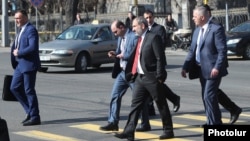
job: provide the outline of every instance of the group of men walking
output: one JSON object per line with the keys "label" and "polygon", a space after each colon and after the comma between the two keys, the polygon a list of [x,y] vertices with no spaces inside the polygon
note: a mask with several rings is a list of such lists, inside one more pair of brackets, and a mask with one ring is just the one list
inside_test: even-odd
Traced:
{"label": "group of men walking", "polygon": [[[134,140],[135,131],[140,132],[150,131],[151,127],[149,121],[149,115],[155,115],[154,102],[156,103],[163,125],[163,133],[158,139],[165,139],[174,138],[173,124],[170,110],[166,99],[173,103],[173,111],[178,112],[180,105],[180,96],[176,95],[165,83],[167,76],[166,68],[167,64],[165,53],[165,49],[167,41],[165,27],[154,22],[154,13],[147,9],[142,16],[135,17],[132,22],[132,27],[127,27],[122,21],[116,20],[111,24],[111,29],[115,36],[119,37],[116,51],[109,51],[107,56],[115,58],[112,76],[115,80],[111,94],[111,98],[108,117],[108,124],[99,128],[100,130],[111,131],[119,131],[120,110],[123,96],[129,87],[133,91],[131,108],[126,125],[122,133],[115,134],[115,137],[132,141]],[[228,67],[226,39],[223,26],[214,19],[211,14],[210,6],[204,5],[195,8],[193,12],[193,19],[197,27],[194,31],[191,46],[182,68],[181,75],[185,78],[187,77],[186,73],[189,73],[189,78],[194,79],[199,78],[202,90],[201,94],[207,118],[205,125],[222,125],[221,112],[219,108],[219,103],[231,113],[230,124],[235,123],[243,110],[238,106],[219,88],[222,78],[228,74]],[[41,123],[35,87],[36,75],[37,71],[40,66],[40,62],[38,52],[38,36],[37,31],[28,23],[27,13],[22,10],[15,13],[15,19],[17,24],[20,29],[20,34],[17,38],[11,49],[11,60],[14,71],[13,78],[10,89],[23,107],[27,115],[22,122],[23,126],[40,125]],[[142,123],[136,129],[139,117]]]}
{"label": "group of men walking", "polygon": [[[180,109],[180,96],[177,95],[164,83],[167,77],[166,67],[167,63],[165,54],[166,40],[166,32],[165,27],[154,22],[154,14],[151,10],[146,10],[143,15],[135,18],[132,23],[132,28],[127,27],[122,21],[116,20],[111,24],[111,29],[114,34],[119,37],[116,51],[110,51],[108,54],[109,57],[114,57],[115,61],[112,73],[112,78],[116,78],[112,89],[108,121],[107,125],[100,127],[100,130],[109,131],[119,131],[119,116],[122,98],[129,86],[133,92],[131,108],[126,125],[122,133],[116,133],[115,137],[123,139],[134,140],[134,135],[135,131],[139,132],[150,131],[151,127],[149,121],[149,115],[155,114],[153,102],[155,102],[161,117],[163,128],[163,133],[158,139],[165,139],[174,138],[173,124],[171,114],[166,99],[172,102],[174,106],[173,111],[176,112]],[[218,103],[225,107],[231,114],[230,124],[234,124],[242,111],[240,107],[230,100],[226,95],[219,87],[222,77],[227,75],[228,62],[227,62],[225,37],[223,29],[223,26],[211,20],[211,10],[209,6],[205,5],[194,8],[193,19],[197,27],[194,32],[193,39],[191,47],[184,64],[181,73],[182,77],[186,77],[186,73],[189,73],[190,79],[199,78],[201,83],[202,91],[202,100],[204,104],[207,121],[206,125],[218,125],[222,124],[221,119],[221,113],[219,109]],[[204,25],[207,29],[204,34],[211,36],[220,35],[214,41],[209,38],[199,40],[197,32]],[[141,124],[136,129],[140,116],[141,118]],[[206,55],[202,52],[210,53],[213,55]],[[196,60],[198,55],[200,60]],[[197,38],[199,42],[206,42],[204,43],[198,43]],[[195,68],[193,65],[195,62]],[[215,50],[212,52],[208,51]]]}

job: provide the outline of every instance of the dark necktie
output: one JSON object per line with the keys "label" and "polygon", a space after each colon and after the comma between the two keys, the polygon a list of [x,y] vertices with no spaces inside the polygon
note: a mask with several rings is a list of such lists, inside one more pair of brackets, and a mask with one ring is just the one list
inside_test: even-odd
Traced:
{"label": "dark necktie", "polygon": [[21,32],[21,29],[23,28],[18,28],[15,42],[15,48],[18,48],[19,44],[19,36]]}
{"label": "dark necktie", "polygon": [[196,59],[197,63],[200,63],[200,50],[203,39],[204,28],[199,29],[201,30],[200,34],[201,32],[199,39],[199,44],[197,45],[196,52]]}
{"label": "dark necktie", "polygon": [[133,75],[136,74],[137,70],[137,67],[139,59],[138,60],[140,50],[141,38],[140,36],[138,39],[136,50],[136,51],[135,55],[132,69],[132,73]]}

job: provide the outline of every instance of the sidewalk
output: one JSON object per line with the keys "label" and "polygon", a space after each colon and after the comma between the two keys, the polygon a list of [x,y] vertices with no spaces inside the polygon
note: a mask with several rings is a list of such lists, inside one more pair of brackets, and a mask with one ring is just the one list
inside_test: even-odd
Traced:
{"label": "sidewalk", "polygon": [[10,52],[10,47],[4,47],[0,46],[0,53],[5,52]]}

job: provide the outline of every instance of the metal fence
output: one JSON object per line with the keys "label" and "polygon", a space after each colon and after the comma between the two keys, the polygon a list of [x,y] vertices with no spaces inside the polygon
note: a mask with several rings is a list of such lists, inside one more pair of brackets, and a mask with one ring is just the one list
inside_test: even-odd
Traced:
{"label": "metal fence", "polygon": [[[232,8],[228,10],[228,23],[229,29],[230,29],[239,24],[248,20],[249,20],[249,15],[248,8],[246,7],[242,7],[244,8]],[[214,10],[213,12],[212,10],[212,15],[218,19],[223,25],[226,29],[226,10]]]}

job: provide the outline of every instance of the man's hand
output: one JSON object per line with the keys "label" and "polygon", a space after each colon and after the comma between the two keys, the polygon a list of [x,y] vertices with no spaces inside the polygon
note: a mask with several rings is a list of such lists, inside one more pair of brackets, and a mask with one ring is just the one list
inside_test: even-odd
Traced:
{"label": "man's hand", "polygon": [[116,55],[117,58],[122,59],[123,58],[123,54],[120,54]]}
{"label": "man's hand", "polygon": [[186,78],[187,77],[186,72],[186,70],[182,70],[181,73],[182,77]]}
{"label": "man's hand", "polygon": [[211,72],[211,73],[210,77],[213,78],[217,77],[219,73],[219,70],[218,70],[214,68],[213,68]]}
{"label": "man's hand", "polygon": [[116,56],[115,51],[109,51],[108,54],[108,56],[113,58],[116,57],[115,54]]}
{"label": "man's hand", "polygon": [[13,55],[17,57],[18,55],[18,49],[14,49],[13,51]]}

